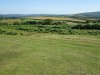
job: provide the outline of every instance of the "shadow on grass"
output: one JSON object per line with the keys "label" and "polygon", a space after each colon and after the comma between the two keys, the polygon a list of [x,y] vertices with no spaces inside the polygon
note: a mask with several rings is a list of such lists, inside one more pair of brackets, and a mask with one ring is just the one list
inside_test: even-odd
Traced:
{"label": "shadow on grass", "polygon": [[14,51],[6,51],[2,53],[0,53],[0,62],[3,61],[15,58],[18,58],[21,53],[22,52]]}

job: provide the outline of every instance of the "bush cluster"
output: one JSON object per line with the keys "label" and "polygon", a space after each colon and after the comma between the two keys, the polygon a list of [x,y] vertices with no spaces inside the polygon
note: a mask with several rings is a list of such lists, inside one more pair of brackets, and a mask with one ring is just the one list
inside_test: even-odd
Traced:
{"label": "bush cluster", "polygon": [[64,22],[60,22],[54,21],[51,19],[46,19],[42,21],[27,21],[20,24],[25,25],[38,25],[36,24],[43,25],[57,25],[66,24]]}
{"label": "bush cluster", "polygon": [[79,24],[71,27],[73,28],[71,29],[89,29],[90,30],[91,29],[100,30],[100,24]]}

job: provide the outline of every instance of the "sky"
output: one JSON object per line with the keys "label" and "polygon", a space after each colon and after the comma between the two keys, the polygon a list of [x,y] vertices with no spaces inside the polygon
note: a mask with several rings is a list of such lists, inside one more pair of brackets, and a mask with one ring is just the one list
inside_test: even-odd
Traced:
{"label": "sky", "polygon": [[73,14],[87,12],[91,12],[100,11],[100,0],[0,0],[0,14]]}

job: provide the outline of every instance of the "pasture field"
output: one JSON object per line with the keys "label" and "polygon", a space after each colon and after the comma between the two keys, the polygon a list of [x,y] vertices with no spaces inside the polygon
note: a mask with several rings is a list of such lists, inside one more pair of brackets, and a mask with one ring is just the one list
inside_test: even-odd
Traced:
{"label": "pasture field", "polygon": [[12,24],[17,21],[17,22],[21,22],[21,19],[4,19],[0,21],[1,23],[5,23]]}
{"label": "pasture field", "polygon": [[[55,20],[74,20],[77,21],[75,20],[79,21],[80,21],[80,20],[72,18],[64,17],[48,17],[44,16],[46,17],[42,16],[38,16],[40,17],[30,17],[28,18],[35,19],[48,19],[49,18]],[[83,21],[82,19],[81,21]]]}
{"label": "pasture field", "polygon": [[67,21],[80,22],[85,22],[85,20],[80,20],[72,18],[66,17],[48,17],[44,16],[46,17],[42,16],[38,16],[40,17],[28,17],[31,19],[35,19],[40,20],[49,19],[47,18],[54,20],[63,21]]}
{"label": "pasture field", "polygon": [[100,36],[80,35],[64,35],[40,33],[34,33],[34,34],[29,36],[11,35],[5,35],[1,34],[0,37],[0,75],[100,75]]}

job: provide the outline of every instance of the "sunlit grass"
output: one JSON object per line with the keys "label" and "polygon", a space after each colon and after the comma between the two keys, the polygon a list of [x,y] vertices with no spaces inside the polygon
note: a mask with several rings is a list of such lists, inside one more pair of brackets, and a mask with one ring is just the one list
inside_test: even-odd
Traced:
{"label": "sunlit grass", "polygon": [[94,36],[70,35],[64,35],[46,34],[34,33],[34,35],[30,36],[23,36],[15,35],[17,36],[5,35],[0,35],[0,75],[100,75],[100,37],[98,36]]}

